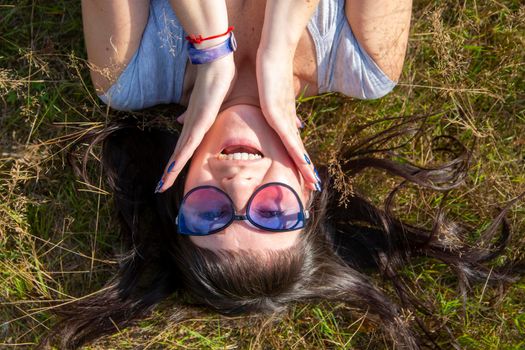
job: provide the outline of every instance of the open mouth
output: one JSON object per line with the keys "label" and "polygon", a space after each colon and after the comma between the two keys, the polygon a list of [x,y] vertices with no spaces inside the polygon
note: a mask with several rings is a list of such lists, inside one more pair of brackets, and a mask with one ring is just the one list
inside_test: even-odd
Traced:
{"label": "open mouth", "polygon": [[260,151],[255,148],[249,146],[241,145],[234,145],[226,147],[222,150],[218,157],[219,160],[255,160],[262,159],[264,156]]}

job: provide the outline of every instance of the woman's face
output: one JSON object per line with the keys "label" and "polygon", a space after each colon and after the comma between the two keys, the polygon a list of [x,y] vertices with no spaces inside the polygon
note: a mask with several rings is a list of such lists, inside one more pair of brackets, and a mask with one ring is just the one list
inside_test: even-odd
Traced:
{"label": "woman's face", "polygon": [[[242,104],[229,107],[221,112],[195,152],[191,162],[184,190],[185,194],[196,186],[210,185],[218,187],[231,197],[237,214],[244,215],[247,202],[254,191],[260,186],[270,182],[280,182],[289,185],[296,191],[304,206],[308,202],[310,190],[305,188],[303,181],[280,139],[266,121],[259,107]],[[190,239],[198,246],[214,250],[274,250],[288,248],[295,243],[301,230],[286,232],[268,232],[252,226],[246,221],[236,221],[220,232],[206,236],[191,236]],[[261,157],[248,156],[253,159],[232,159],[235,153],[259,154]]]}

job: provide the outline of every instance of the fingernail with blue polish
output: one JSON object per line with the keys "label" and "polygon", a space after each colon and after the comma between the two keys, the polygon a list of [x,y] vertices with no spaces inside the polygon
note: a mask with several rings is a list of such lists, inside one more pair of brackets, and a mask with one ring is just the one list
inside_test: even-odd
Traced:
{"label": "fingernail with blue polish", "polygon": [[175,161],[173,161],[169,166],[167,170],[168,173],[170,173],[173,169],[175,165]]}
{"label": "fingernail with blue polish", "polygon": [[159,193],[164,183],[162,179],[158,182],[156,189],[155,188],[155,193]]}
{"label": "fingernail with blue polish", "polygon": [[311,160],[309,158],[305,153],[304,155],[305,161],[310,165],[311,164]]}
{"label": "fingernail with blue polish", "polygon": [[322,182],[319,176],[319,174],[316,168],[314,168],[314,175],[318,182],[321,184]]}
{"label": "fingernail with blue polish", "polygon": [[320,183],[316,183],[315,186],[316,190],[320,192],[321,192],[321,188]]}

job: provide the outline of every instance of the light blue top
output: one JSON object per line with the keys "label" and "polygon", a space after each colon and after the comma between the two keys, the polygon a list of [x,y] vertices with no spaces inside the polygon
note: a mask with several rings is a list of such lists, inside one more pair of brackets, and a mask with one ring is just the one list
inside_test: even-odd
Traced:
{"label": "light blue top", "polygon": [[[118,110],[138,110],[159,104],[178,103],[182,96],[185,70],[188,63],[185,38],[186,34],[167,0],[151,0],[149,18],[138,49],[114,85],[104,94],[99,96],[103,102]],[[384,96],[393,89],[395,83],[387,77],[359,44],[352,32],[344,13],[344,0],[321,0],[318,7],[307,26],[315,44],[318,69],[318,84],[319,92],[339,92],[349,96],[361,99],[374,99]]]}

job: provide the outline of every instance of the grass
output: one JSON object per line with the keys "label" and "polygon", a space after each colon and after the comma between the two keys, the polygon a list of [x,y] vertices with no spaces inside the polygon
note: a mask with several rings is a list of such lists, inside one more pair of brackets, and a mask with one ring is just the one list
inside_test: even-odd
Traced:
{"label": "grass", "polygon": [[[87,73],[79,4],[75,2],[23,0],[0,6],[0,348],[31,348],[53,323],[51,309],[56,302],[67,303],[101,288],[117,267],[112,253],[118,243],[115,224],[111,217],[111,196],[107,193],[96,160],[91,171],[100,188],[93,188],[75,178],[65,159],[64,146],[87,129],[101,126],[116,114],[101,107],[95,97]],[[337,151],[344,144],[356,142],[350,136],[357,125],[389,116],[436,114],[425,126],[425,137],[402,148],[399,154],[419,164],[429,164],[444,157],[430,148],[431,137],[442,134],[453,135],[474,149],[474,163],[464,186],[451,192],[445,204],[449,218],[479,232],[503,204],[525,190],[525,33],[525,7],[521,1],[438,1],[422,0],[415,3],[408,54],[403,75],[397,88],[390,95],[376,101],[357,101],[333,95],[302,101],[299,110],[306,121],[305,143],[318,163],[330,164],[337,176]],[[375,330],[361,320],[363,315],[338,304],[296,305],[280,318],[241,317],[228,319],[196,309],[194,319],[177,323],[168,299],[148,318],[86,347],[92,349],[172,348],[207,349],[252,348],[318,349],[383,348],[387,344]],[[508,288],[500,289],[482,285],[473,285],[464,310],[452,272],[440,262],[422,259],[405,271],[417,295],[434,301],[440,316],[440,324],[429,324],[432,329],[446,323],[452,337],[465,349],[525,349],[525,283],[523,279]],[[442,199],[442,195],[408,186],[397,196],[396,213],[408,221],[427,225]],[[371,171],[354,179],[340,178],[344,186],[358,188],[379,205],[397,182],[378,172]],[[517,203],[508,215],[515,237],[502,259],[522,255],[525,241],[525,204]],[[368,132],[375,132],[389,125],[384,121]],[[451,346],[447,339],[438,339],[445,349]],[[169,108],[154,112],[169,117]]]}

